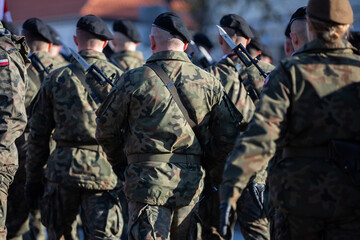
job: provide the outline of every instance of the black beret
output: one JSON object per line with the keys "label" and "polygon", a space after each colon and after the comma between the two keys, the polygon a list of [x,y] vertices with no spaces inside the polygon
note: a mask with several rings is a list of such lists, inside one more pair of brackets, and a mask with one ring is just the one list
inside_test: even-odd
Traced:
{"label": "black beret", "polygon": [[223,16],[220,21],[220,26],[223,27],[228,27],[241,32],[244,37],[249,38],[253,38],[253,33],[252,33],[248,24],[243,18],[238,15],[234,14],[230,14]]}
{"label": "black beret", "polygon": [[213,47],[213,45],[209,39],[205,34],[198,32],[200,33],[196,33],[193,37],[194,42],[199,46],[202,46],[208,49],[212,49]]}
{"label": "black beret", "polygon": [[191,37],[190,33],[189,33],[185,23],[181,17],[176,14],[172,12],[166,12],[161,14],[154,20],[153,25],[166,31],[173,35],[181,37],[184,42],[189,42],[191,41]]}
{"label": "black beret", "polygon": [[83,30],[93,34],[102,40],[110,40],[114,39],[112,34],[105,23],[102,19],[94,15],[87,15],[80,18],[77,23],[77,29]]}
{"label": "black beret", "polygon": [[261,50],[263,50],[263,46],[261,38],[261,36],[256,30],[251,27],[250,28],[253,34],[253,38],[251,38],[251,42],[246,46],[250,48],[255,48],[255,49],[263,51]]}
{"label": "black beret", "polygon": [[141,42],[141,37],[136,27],[132,22],[132,21],[124,19],[118,19],[120,20],[116,20],[113,24],[113,31],[119,32],[123,34],[128,37],[131,41],[136,42]]}
{"label": "black beret", "polygon": [[301,7],[296,10],[295,13],[293,13],[288,24],[287,25],[285,32],[285,36],[288,37],[290,37],[291,27],[292,23],[296,20],[301,19],[306,19],[306,7],[304,6],[305,7]]}
{"label": "black beret", "polygon": [[51,34],[48,27],[47,26],[44,22],[37,18],[30,18],[23,23],[23,29],[28,31],[31,32],[32,35],[36,35],[40,37],[45,41],[49,43],[52,43],[53,41]]}
{"label": "black beret", "polygon": [[48,27],[53,40],[53,44],[56,45],[61,45],[60,38],[60,37],[54,28],[49,25],[47,25]]}
{"label": "black beret", "polygon": [[8,21],[3,20],[1,21],[2,23],[4,28],[8,30],[12,35],[19,35],[19,31],[17,27],[12,22],[8,22]]}

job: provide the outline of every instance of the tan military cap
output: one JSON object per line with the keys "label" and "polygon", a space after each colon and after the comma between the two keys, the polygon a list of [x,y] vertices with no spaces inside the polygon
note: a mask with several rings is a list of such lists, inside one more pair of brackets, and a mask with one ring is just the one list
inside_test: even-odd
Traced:
{"label": "tan military cap", "polygon": [[309,17],[313,19],[331,23],[340,24],[353,24],[353,11],[351,6],[348,0],[309,0],[307,8],[307,13]]}

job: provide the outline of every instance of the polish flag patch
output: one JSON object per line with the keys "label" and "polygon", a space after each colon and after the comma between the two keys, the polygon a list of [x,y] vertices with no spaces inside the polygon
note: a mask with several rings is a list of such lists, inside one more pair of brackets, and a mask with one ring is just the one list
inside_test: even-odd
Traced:
{"label": "polish flag patch", "polygon": [[9,60],[7,59],[0,59],[0,66],[8,66],[9,64]]}

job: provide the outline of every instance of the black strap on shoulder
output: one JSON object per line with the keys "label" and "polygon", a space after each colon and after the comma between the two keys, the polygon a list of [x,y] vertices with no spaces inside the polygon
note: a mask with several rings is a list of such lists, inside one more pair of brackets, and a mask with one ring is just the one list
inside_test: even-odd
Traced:
{"label": "black strap on shoulder", "polygon": [[194,131],[196,133],[194,128],[198,125],[190,118],[187,110],[184,106],[178,94],[178,92],[176,88],[173,83],[168,76],[160,66],[155,64],[149,64],[145,66],[147,66],[153,70],[159,77],[163,82],[169,91],[172,95],[174,99],[180,110],[191,127]]}
{"label": "black strap on shoulder", "polygon": [[77,77],[85,88],[89,94],[90,99],[94,101],[98,106],[100,105],[102,101],[98,94],[97,93],[86,81],[86,77],[85,72],[84,72],[78,67],[74,64],[70,64],[69,67],[72,71]]}

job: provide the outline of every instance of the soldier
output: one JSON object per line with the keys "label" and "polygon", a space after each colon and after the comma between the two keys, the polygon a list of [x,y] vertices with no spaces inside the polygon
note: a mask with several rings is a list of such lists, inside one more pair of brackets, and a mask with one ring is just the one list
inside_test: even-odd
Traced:
{"label": "soldier", "polygon": [[[247,121],[250,121],[253,115],[255,106],[254,104],[258,101],[258,95],[254,86],[253,82],[264,82],[257,69],[253,66],[247,68],[232,51],[232,50],[219,34],[219,42],[225,55],[218,63],[210,68],[210,72],[219,78],[223,84],[227,92],[232,99],[234,103]],[[237,219],[240,225],[241,231],[246,239],[269,239],[268,222],[265,216],[264,203],[260,198],[263,191],[266,177],[265,169],[253,177],[239,202],[240,206],[237,213]],[[240,16],[233,14],[227,14],[220,20],[220,24],[236,44],[241,43],[245,48],[254,36],[247,22]],[[203,237],[205,239],[210,238],[214,232],[218,232],[219,207],[220,202],[218,194],[213,194],[212,200],[202,203],[200,211],[201,216],[213,230],[209,231],[205,230]],[[223,159],[222,164],[217,168],[207,173],[206,183],[207,187],[212,186],[219,187],[221,181],[223,168],[225,163],[225,159]],[[229,232],[225,239],[231,239],[233,233]],[[262,63],[262,65],[269,65],[268,70],[272,70],[273,66],[268,64]],[[250,98],[249,91],[254,92],[253,99]],[[249,89],[247,90],[243,84],[247,82]],[[234,228],[236,215],[232,222]]]}
{"label": "soldier", "polygon": [[[26,183],[25,193],[29,196],[29,201],[36,201],[39,196],[43,195],[40,208],[42,221],[47,228],[49,239],[58,239],[62,236],[66,239],[73,239],[72,233],[72,225],[75,220],[80,208],[82,222],[86,238],[112,239],[119,238],[122,232],[122,219],[117,195],[119,186],[119,181],[100,146],[96,143],[95,134],[95,111],[98,107],[99,102],[107,96],[111,86],[108,84],[104,86],[100,85],[90,73],[85,72],[81,65],[73,59],[70,65],[58,69],[50,74],[43,83],[40,90],[35,104],[30,126],[29,147],[27,156]],[[75,40],[79,53],[90,65],[95,63],[107,76],[113,75],[117,78],[122,72],[112,64],[108,62],[102,51],[112,36],[103,20],[93,15],[87,15],[78,19]],[[56,143],[56,148],[49,156],[49,139],[52,132],[52,136]],[[45,189],[41,180],[46,177]],[[46,168],[44,174],[42,170],[46,163]],[[98,98],[93,97],[96,92]]]}
{"label": "soldier", "polygon": [[[106,100],[98,110],[96,137],[104,149],[111,163],[124,169],[125,179],[125,192],[129,202],[129,239],[193,239],[195,232],[195,217],[197,206],[203,186],[204,170],[200,163],[206,166],[217,163],[218,157],[224,157],[232,147],[232,142],[243,125],[242,118],[225,94],[220,82],[214,77],[191,63],[184,51],[191,39],[190,35],[183,20],[176,14],[169,12],[158,15],[153,23],[150,38],[153,55],[148,60],[144,66],[130,71],[124,74]],[[128,163],[119,158],[124,147]]]}
{"label": "soldier", "polygon": [[[41,240],[46,238],[45,233],[45,228],[41,223],[39,210],[37,204],[28,204],[31,202],[26,203],[24,193],[24,187],[26,179],[25,165],[26,157],[26,153],[28,146],[28,138],[29,130],[27,126],[24,133],[16,141],[16,145],[18,150],[19,162],[19,168],[15,176],[14,181],[9,191],[11,194],[9,198],[9,213],[6,224],[8,228],[8,239],[22,239],[22,237],[30,236],[36,239]],[[54,67],[53,62],[49,54],[49,49],[51,48],[53,40],[49,31],[44,22],[36,18],[30,18],[24,22],[22,33],[24,36],[32,54],[36,54],[45,68],[49,71]],[[27,113],[28,121],[30,120],[33,102],[42,82],[47,74],[40,64],[36,59],[33,59],[32,63],[27,70],[29,81],[27,86],[25,104]]]}
{"label": "soldier", "polygon": [[46,26],[48,27],[53,40],[53,44],[49,52],[50,52],[50,56],[53,60],[53,61],[57,68],[65,66],[69,64],[69,63],[60,52],[62,48],[62,44],[60,40],[60,36],[59,35],[55,29],[49,25]]}
{"label": "soldier", "polygon": [[[257,99],[253,99],[254,103],[256,104],[261,93],[265,79],[259,73],[258,69],[253,65],[243,70],[247,74],[243,74],[244,81],[244,85],[248,92],[255,91]],[[263,57],[263,52],[264,46],[262,42],[261,36],[254,28],[250,27],[253,34],[253,37],[250,42],[246,47],[247,50],[250,54],[252,58],[256,58],[260,55],[258,64],[266,73],[270,73],[274,68],[274,66],[268,63],[261,61]]]}
{"label": "soldier", "polygon": [[267,45],[263,45],[262,54],[260,61],[263,62],[270,64],[273,62],[273,57],[272,53],[270,49]]}
{"label": "soldier", "polygon": [[296,51],[300,48],[306,43],[308,42],[308,40],[306,30],[306,7],[301,7],[296,10],[296,11],[291,17],[290,22],[289,20],[288,26],[290,29],[290,33],[289,33],[294,51]]}
{"label": "soldier", "polygon": [[275,217],[275,239],[308,239],[360,239],[360,210],[359,169],[360,140],[359,129],[360,109],[358,105],[359,99],[359,89],[360,57],[348,42],[344,39],[353,21],[353,13],[349,0],[309,0],[307,7],[307,28],[310,42],[295,52],[294,57],[282,60],[268,78],[255,114],[246,132],[237,139],[236,146],[228,158],[221,187],[221,199],[223,212],[221,222],[222,235],[226,233],[229,213],[236,205],[236,201],[253,173],[261,169],[274,154],[276,147],[282,146],[283,150],[282,158],[278,159],[269,175],[270,202],[279,209]]}
{"label": "soldier", "polygon": [[25,106],[25,90],[28,79],[27,77],[25,64],[31,63],[27,56],[29,49],[25,41],[24,37],[20,37],[12,35],[6,30],[0,21],[0,80],[0,96],[2,100],[0,102],[1,117],[0,126],[1,130],[0,135],[0,153],[1,165],[0,174],[1,178],[0,185],[0,239],[6,239],[7,232],[5,222],[7,215],[7,199],[9,187],[13,180],[18,167],[18,154],[15,145],[15,141],[24,131],[27,121]]}
{"label": "soldier", "polygon": [[144,64],[144,59],[142,53],[138,51],[136,51],[136,47],[141,43],[141,37],[135,25],[129,20],[123,19],[118,19],[113,24],[114,38],[111,42],[114,48],[114,52],[109,60],[113,63],[123,71],[127,71],[141,66]]}

